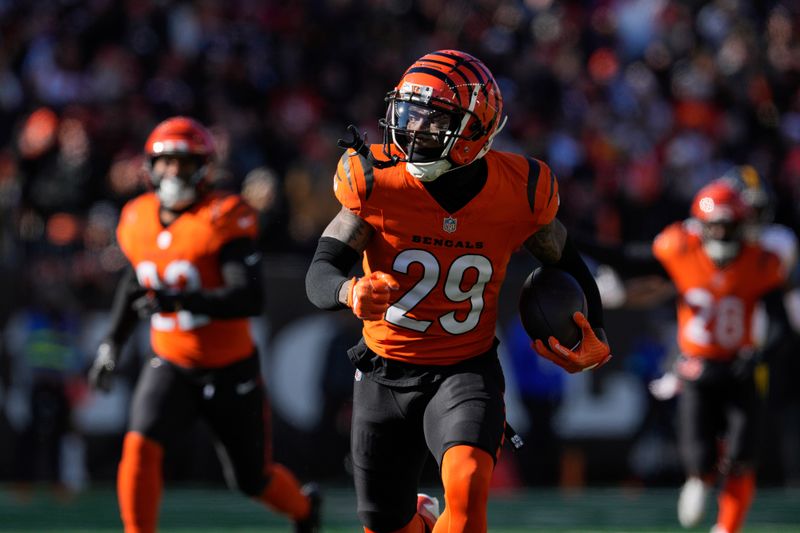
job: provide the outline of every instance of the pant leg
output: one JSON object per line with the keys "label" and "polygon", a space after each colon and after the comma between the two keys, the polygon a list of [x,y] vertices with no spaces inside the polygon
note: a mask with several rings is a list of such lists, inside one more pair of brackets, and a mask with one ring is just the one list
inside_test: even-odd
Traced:
{"label": "pant leg", "polygon": [[353,397],[353,416],[351,428],[351,447],[357,502],[357,513],[363,525],[376,533],[390,533],[403,527],[416,515],[416,501],[417,487],[428,452],[424,440],[422,416],[426,395],[419,391],[403,391],[382,385],[365,376],[355,381]]}

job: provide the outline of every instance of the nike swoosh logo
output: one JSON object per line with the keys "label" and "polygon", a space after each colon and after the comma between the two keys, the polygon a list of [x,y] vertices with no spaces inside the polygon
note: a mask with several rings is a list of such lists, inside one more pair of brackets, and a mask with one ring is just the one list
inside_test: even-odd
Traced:
{"label": "nike swoosh logo", "polygon": [[245,395],[255,389],[256,385],[256,381],[251,379],[245,382],[237,384],[235,388],[236,393],[241,396]]}
{"label": "nike swoosh logo", "polygon": [[252,266],[258,263],[262,257],[260,253],[256,253],[249,255],[244,258],[245,265]]}

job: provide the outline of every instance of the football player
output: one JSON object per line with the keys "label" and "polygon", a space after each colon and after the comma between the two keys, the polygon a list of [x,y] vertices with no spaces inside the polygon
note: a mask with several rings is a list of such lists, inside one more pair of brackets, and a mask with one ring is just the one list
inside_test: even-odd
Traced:
{"label": "football player", "polygon": [[[678,518],[683,527],[695,527],[702,518],[708,493],[719,472],[724,477],[719,500],[719,510],[713,533],[734,533],[740,531],[755,492],[755,461],[757,396],[753,368],[755,363],[752,324],[757,301],[779,289],[786,283],[787,271],[779,257],[760,244],[746,238],[746,229],[753,212],[738,193],[727,181],[717,180],[700,190],[692,203],[692,219],[669,226],[654,239],[653,251],[674,283],[677,292],[678,344],[681,354],[675,367],[681,390],[678,401],[680,452],[687,478],[678,499]],[[724,442],[724,454],[719,455],[717,444],[721,436]]]}
{"label": "football player", "polygon": [[[455,50],[440,50],[425,55],[410,66],[388,96],[386,116],[380,122],[384,132],[383,143],[367,146],[352,126],[353,140],[340,160],[333,178],[334,193],[343,207],[322,233],[305,281],[309,299],[321,309],[349,308],[363,323],[363,339],[347,353],[356,368],[351,445],[359,517],[367,533],[487,532],[487,506],[490,478],[505,436],[504,379],[497,355],[495,333],[498,297],[511,253],[524,246],[542,262],[569,271],[581,284],[588,298],[588,318],[577,312],[574,320],[583,329],[583,340],[573,352],[551,337],[548,347],[538,341],[538,353],[571,372],[599,367],[611,357],[603,329],[602,308],[596,284],[556,215],[559,204],[557,179],[543,161],[490,149],[505,120],[500,91],[490,70],[474,56]],[[429,450],[438,463],[444,488],[445,509],[437,521],[438,505],[429,497],[415,492]],[[364,275],[350,278],[349,272],[361,259]]]}
{"label": "football player", "polygon": [[107,391],[121,348],[134,329],[140,315],[149,315],[152,356],[143,367],[133,397],[117,482],[120,511],[126,533],[156,531],[162,484],[162,458],[172,436],[189,430],[198,417],[206,421],[215,436],[227,479],[246,495],[292,519],[295,533],[319,532],[319,492],[314,484],[302,488],[290,470],[270,460],[269,413],[256,350],[249,330],[248,318],[262,312],[261,261],[254,243],[257,228],[255,214],[238,195],[212,192],[209,178],[215,152],[212,136],[204,126],[188,117],[173,117],[157,125],[146,141],[147,166],[153,190],[134,199],[124,206],[117,230],[118,243],[130,263],[116,293],[108,336],[99,348],[88,378],[93,387]]}

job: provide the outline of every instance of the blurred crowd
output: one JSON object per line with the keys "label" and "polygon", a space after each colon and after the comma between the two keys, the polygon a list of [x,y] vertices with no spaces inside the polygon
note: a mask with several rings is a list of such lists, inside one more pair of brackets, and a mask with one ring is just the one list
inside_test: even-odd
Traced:
{"label": "blurred crowd", "polygon": [[[329,188],[347,124],[355,124],[373,142],[381,142],[378,119],[385,113],[384,97],[412,61],[430,50],[455,47],[479,57],[491,68],[501,86],[509,124],[495,141],[495,149],[520,152],[549,162],[561,182],[561,218],[574,234],[603,244],[646,243],[668,223],[686,217],[693,193],[734,164],[753,164],[774,190],[776,220],[797,231],[800,219],[800,4],[792,1],[605,0],[589,1],[517,0],[324,0],[295,2],[243,0],[85,0],[0,1],[0,291],[0,324],[5,332],[0,372],[6,414],[0,428],[18,435],[17,444],[69,432],[69,407],[86,400],[81,382],[123,261],[113,235],[121,205],[148,187],[141,151],[147,134],[160,120],[175,114],[190,115],[211,126],[219,151],[215,185],[240,192],[260,213],[262,247],[272,266],[300,279],[324,225],[339,208]],[[22,388],[39,408],[7,408]],[[553,416],[553,396],[545,392],[542,416]],[[644,341],[631,348],[643,353],[661,352]],[[270,318],[272,328],[287,321],[277,309]],[[0,463],[0,478],[14,470],[6,459]]]}

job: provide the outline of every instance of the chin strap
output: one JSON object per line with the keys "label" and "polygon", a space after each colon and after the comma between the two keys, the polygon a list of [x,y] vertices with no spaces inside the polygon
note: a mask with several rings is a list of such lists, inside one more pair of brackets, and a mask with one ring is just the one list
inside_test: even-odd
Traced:
{"label": "chin strap", "polygon": [[388,160],[380,160],[375,157],[366,145],[367,136],[366,131],[362,136],[358,131],[355,125],[347,125],[347,130],[353,137],[351,141],[340,139],[337,140],[337,145],[344,150],[351,148],[357,153],[366,158],[377,168],[381,169],[390,167],[396,165],[400,159],[398,156],[394,155]]}
{"label": "chin strap", "polygon": [[446,160],[438,160],[433,162],[421,163],[417,163],[407,162],[406,168],[413,177],[423,182],[429,182],[433,181],[443,174],[452,169],[452,164]]}

